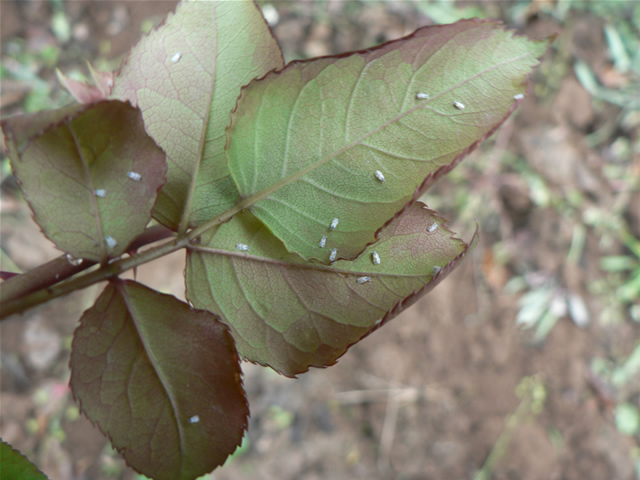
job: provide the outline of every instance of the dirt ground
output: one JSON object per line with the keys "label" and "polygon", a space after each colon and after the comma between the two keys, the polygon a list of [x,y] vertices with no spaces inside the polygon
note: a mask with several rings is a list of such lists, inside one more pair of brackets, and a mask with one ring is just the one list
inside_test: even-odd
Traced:
{"label": "dirt ground", "polygon": [[[640,177],[640,151],[620,152],[615,141],[620,138],[638,142],[640,120],[622,123],[621,107],[593,98],[572,72],[577,59],[586,63],[603,85],[616,89],[629,80],[613,69],[603,29],[606,20],[590,10],[570,11],[561,19],[543,8],[556,3],[465,3],[534,38],[560,34],[534,78],[534,86],[519,112],[488,142],[424,197],[428,204],[452,220],[453,228],[469,239],[477,219],[482,239],[471,257],[441,285],[407,312],[353,348],[333,368],[312,371],[292,381],[264,368],[244,363],[245,383],[252,409],[247,446],[209,477],[217,480],[472,479],[495,447],[497,462],[487,469],[493,479],[633,480],[636,476],[632,454],[640,448],[639,439],[619,433],[613,420],[616,401],[638,402],[640,389],[637,385],[618,391],[591,367],[594,357],[612,360],[629,355],[640,338],[640,324],[632,321],[627,311],[612,319],[606,294],[594,287],[609,279],[599,266],[602,256],[626,253],[619,240],[584,220],[594,208],[618,213],[633,235],[640,239],[640,193],[603,174],[611,164],[623,170],[623,180]],[[137,477],[109,447],[106,439],[76,410],[67,386],[70,340],[82,311],[90,306],[99,288],[92,288],[1,322],[0,436],[25,453],[52,479],[131,479]],[[56,1],[1,2],[2,65],[14,68],[19,55],[55,45],[62,48],[56,64],[67,73],[97,59],[116,68],[120,58],[140,35],[140,25],[159,22],[176,2],[77,1],[61,3],[70,27],[68,41],[50,28]],[[409,2],[274,2],[265,8],[288,60],[362,48],[410,33],[414,28],[436,22]],[[39,232],[10,177],[2,176],[1,245],[19,268],[30,269],[60,254]],[[565,313],[542,341],[516,326],[522,293],[511,293],[512,279],[523,279],[530,289],[551,284],[558,295],[579,297],[585,302],[590,322],[580,327]],[[2,116],[22,111],[34,77],[43,79],[54,102],[63,100],[52,66],[38,57],[28,66],[32,76],[22,81],[2,79]],[[183,256],[179,254],[139,270],[137,279],[183,297]],[[547,396],[540,411],[508,418],[522,404],[515,391],[525,377],[537,378]],[[456,11],[454,2],[440,3],[442,19]],[[544,203],[535,187],[541,181],[551,201]],[[584,232],[584,245],[575,252],[576,230]],[[604,139],[594,145],[586,136],[604,131]]]}

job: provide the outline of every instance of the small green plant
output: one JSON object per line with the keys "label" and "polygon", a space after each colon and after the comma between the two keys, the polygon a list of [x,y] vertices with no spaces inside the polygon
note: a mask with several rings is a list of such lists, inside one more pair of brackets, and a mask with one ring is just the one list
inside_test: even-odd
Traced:
{"label": "small green plant", "polygon": [[[640,442],[640,405],[639,401],[640,385],[640,342],[637,342],[632,352],[626,357],[610,359],[598,357],[593,358],[591,362],[591,371],[611,393],[612,403],[615,403],[614,417],[616,428],[621,434],[630,436],[635,438],[636,442]],[[630,453],[636,466],[637,473],[640,473],[640,452],[637,446]]]}
{"label": "small green plant", "polygon": [[[163,24],[140,41],[115,74],[92,71],[95,86],[59,76],[78,102],[55,110],[2,120],[1,126],[14,173],[42,231],[65,254],[60,258],[1,284],[2,318],[107,279],[109,284],[82,317],[72,343],[70,387],[83,412],[103,431],[132,468],[154,479],[192,479],[220,466],[242,441],[249,413],[241,378],[240,357],[272,368],[288,377],[333,364],[352,345],[373,332],[434,287],[456,266],[474,244],[461,241],[446,226],[446,221],[416,199],[502,124],[526,96],[528,76],[549,44],[515,36],[493,21],[472,20],[418,30],[406,37],[367,50],[285,64],[279,47],[255,3],[231,1],[182,2]],[[186,250],[186,293],[190,305],[118,275],[177,250]]]}
{"label": "small green plant", "polygon": [[520,381],[516,388],[516,395],[520,400],[518,406],[514,412],[510,414],[506,420],[504,428],[492,449],[481,469],[475,473],[473,480],[490,480],[497,464],[506,454],[508,450],[508,446],[515,429],[520,425],[534,418],[541,413],[544,408],[547,392],[543,382],[539,375],[535,375],[528,377],[523,377]]}

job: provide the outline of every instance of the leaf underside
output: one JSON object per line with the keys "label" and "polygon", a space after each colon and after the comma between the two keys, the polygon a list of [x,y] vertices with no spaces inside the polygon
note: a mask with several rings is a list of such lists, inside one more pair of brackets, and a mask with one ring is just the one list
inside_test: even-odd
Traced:
{"label": "leaf underside", "polygon": [[149,221],[159,188],[164,184],[166,169],[165,155],[145,132],[140,111],[127,103],[116,101],[103,101],[88,105],[75,105],[54,111],[6,120],[2,125],[8,145],[14,172],[44,234],[62,250],[78,258],[102,261],[121,255],[135,237],[142,233]]}
{"label": "leaf underside", "polygon": [[227,210],[239,201],[239,195],[230,177],[224,152],[226,127],[242,86],[274,69],[283,67],[282,54],[259,10],[253,2],[223,1],[184,2],[178,5],[175,13],[168,16],[165,24],[142,39],[131,52],[114,81],[113,98],[128,99],[142,109],[147,131],[166,152],[169,166],[168,180],[159,197],[154,216],[170,228],[177,229],[179,224],[197,225]]}
{"label": "leaf underside", "polygon": [[[241,195],[251,210],[289,249],[305,258],[329,262],[329,249],[323,251],[315,248],[322,236],[327,236],[327,246],[338,249],[339,258],[354,259],[374,240],[380,228],[440,175],[449,171],[458,161],[498,127],[515,108],[526,89],[526,79],[549,43],[516,37],[493,21],[470,20],[448,25],[421,28],[409,36],[366,51],[293,63],[244,88],[228,130],[228,156],[231,173]],[[339,222],[334,231],[330,227],[334,218]]]}
{"label": "leaf underside", "polygon": [[93,306],[85,312],[74,335],[71,358],[71,388],[83,411],[109,438],[131,467],[157,480],[191,479],[208,472],[222,464],[241,442],[246,427],[249,411],[241,380],[239,361],[229,330],[210,313],[192,309],[172,296],[161,294],[133,281],[116,280],[109,284]]}
{"label": "leaf underside", "polygon": [[[250,361],[269,366],[289,377],[307,371],[310,366],[321,367],[331,365],[354,343],[392,318],[438,283],[466,253],[469,247],[443,226],[444,220],[417,201],[381,231],[379,242],[369,247],[356,261],[338,261],[330,266],[302,260],[298,255],[289,253],[267,228],[248,213],[241,214],[219,228],[214,234],[204,234],[201,243],[189,250],[186,270],[187,296],[194,305],[216,313],[232,330],[239,353]],[[246,244],[250,250],[238,252],[236,243]],[[380,259],[380,264],[374,264],[374,250]]]}

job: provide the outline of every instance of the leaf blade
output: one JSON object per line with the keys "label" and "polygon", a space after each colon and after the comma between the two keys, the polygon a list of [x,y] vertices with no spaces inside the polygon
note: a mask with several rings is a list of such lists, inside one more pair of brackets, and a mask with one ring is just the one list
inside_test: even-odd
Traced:
{"label": "leaf blade", "polygon": [[162,191],[154,215],[159,221],[174,229],[200,224],[235,205],[239,200],[238,193],[229,175],[224,154],[225,130],[241,87],[253,79],[283,65],[282,53],[254,2],[220,1],[193,1],[180,3],[174,14],[170,14],[165,24],[142,39],[132,51],[114,82],[113,97],[132,101],[142,109],[148,132],[167,153],[169,165],[168,180]]}
{"label": "leaf blade", "polygon": [[[135,237],[142,233],[150,218],[158,191],[165,181],[166,163],[164,153],[145,132],[139,110],[126,103],[113,100],[83,105],[74,105],[42,114],[38,113],[7,119],[2,124],[14,173],[21,183],[22,190],[44,234],[62,250],[77,258],[84,258],[99,262],[121,255]],[[133,173],[139,176],[134,180],[129,176]]]}
{"label": "leaf blade", "polygon": [[38,468],[23,455],[9,444],[0,439],[0,477],[4,480],[47,480],[47,478]]}
{"label": "leaf blade", "polygon": [[248,408],[240,376],[239,360],[227,328],[208,312],[196,311],[171,296],[160,294],[136,282],[116,280],[109,285],[90,309],[86,311],[74,336],[71,361],[71,388],[84,413],[106,433],[131,467],[155,479],[191,479],[210,471],[224,462],[240,443],[247,425]]}
{"label": "leaf blade", "polygon": [[[199,245],[194,245],[188,254],[186,278],[188,299],[197,306],[215,312],[230,327],[241,355],[250,361],[270,366],[285,375],[292,376],[305,372],[310,366],[321,367],[331,365],[352,345],[394,317],[441,281],[465,255],[469,247],[443,226],[443,220],[417,201],[382,231],[380,241],[367,249],[356,261],[337,261],[332,267],[315,262],[304,262],[298,255],[289,253],[264,225],[248,213],[238,215],[218,229],[215,234],[205,235]],[[236,242],[248,245],[249,251],[236,249]],[[379,265],[373,262],[374,250],[380,259]],[[324,250],[333,248],[328,242]]]}
{"label": "leaf blade", "polygon": [[[408,37],[362,52],[293,63],[244,88],[227,133],[229,163],[232,176],[251,211],[292,251],[307,259],[329,260],[327,255],[318,256],[314,239],[330,234],[338,243],[342,258],[353,259],[370,243],[383,225],[398,213],[435,179],[448,171],[504,121],[519,102],[513,97],[525,91],[527,76],[547,46],[545,42],[534,43],[497,28],[495,22],[463,21],[455,24],[420,29]],[[329,226],[335,217],[341,225],[333,232]]]}

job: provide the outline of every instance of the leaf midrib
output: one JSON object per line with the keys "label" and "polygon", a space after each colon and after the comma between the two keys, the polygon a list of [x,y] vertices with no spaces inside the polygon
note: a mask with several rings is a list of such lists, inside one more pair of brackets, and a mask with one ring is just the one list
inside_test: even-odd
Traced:
{"label": "leaf midrib", "polygon": [[[189,188],[185,202],[178,229],[178,234],[181,235],[187,230],[190,222],[192,205],[196,190],[200,167],[203,160],[206,136],[211,115],[213,109],[212,102],[217,82],[215,81],[217,70],[217,62],[219,54],[217,49],[218,45],[217,3],[212,2],[213,14],[213,18],[212,22],[215,27],[213,31],[214,42],[212,50],[213,62],[213,71],[212,76],[213,80],[210,84],[208,102],[199,137],[198,153],[191,175]],[[186,34],[185,41],[189,42],[190,37]]]}
{"label": "leaf midrib", "polygon": [[157,366],[157,361],[154,361],[153,348],[149,346],[146,340],[147,336],[143,329],[140,328],[134,314],[136,310],[130,301],[130,295],[123,281],[117,281],[115,286],[124,302],[132,323],[140,341],[142,348],[160,383],[165,392],[171,406],[173,414],[172,416],[176,424],[176,428],[178,432],[180,449],[180,464],[179,471],[183,473],[184,469],[185,459],[186,455],[183,453],[186,445],[185,437],[180,420],[178,402],[172,394],[172,390],[170,387],[170,381],[165,379],[165,375],[162,373],[162,369]]}
{"label": "leaf midrib", "polygon": [[82,150],[81,143],[76,134],[72,126],[71,122],[64,122],[73,140],[76,152],[80,160],[90,191],[91,202],[94,212],[94,217],[96,224],[96,232],[98,236],[97,240],[100,250],[100,258],[101,262],[105,262],[107,258],[107,251],[106,240],[104,234],[102,217],[101,217],[96,196],[96,192],[91,173],[87,160]]}
{"label": "leaf midrib", "polygon": [[368,270],[355,271],[338,268],[334,266],[314,262],[298,263],[258,255],[248,254],[245,252],[238,252],[220,248],[205,247],[200,245],[192,245],[188,247],[189,251],[194,252],[218,255],[274,265],[278,267],[296,269],[319,271],[355,276],[362,275],[381,277],[406,278],[417,278],[431,275],[428,273],[404,274],[400,273],[379,272]]}

